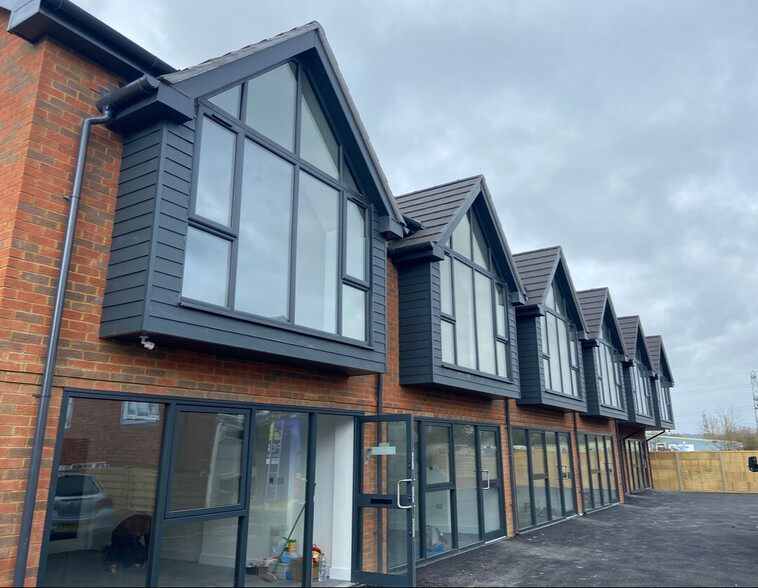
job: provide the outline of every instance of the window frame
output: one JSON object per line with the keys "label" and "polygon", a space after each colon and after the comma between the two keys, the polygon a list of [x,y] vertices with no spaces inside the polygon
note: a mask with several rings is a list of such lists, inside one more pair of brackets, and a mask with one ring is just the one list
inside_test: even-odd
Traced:
{"label": "window frame", "polygon": [[[196,110],[195,147],[192,164],[189,213],[186,226],[226,241],[229,245],[230,251],[227,271],[226,302],[223,306],[181,294],[180,305],[254,323],[290,330],[367,348],[373,348],[374,273],[372,267],[374,210],[367,198],[350,187],[347,174],[358,187],[353,165],[349,161],[343,144],[334,130],[335,125],[324,106],[324,100],[307,69],[298,59],[294,58],[278,64],[197,99]],[[237,283],[243,174],[246,140],[292,166],[292,185],[290,194],[289,247],[287,274],[287,320],[280,320],[235,308],[235,292]],[[335,332],[302,325],[295,322],[298,212],[301,179],[304,174],[338,192],[339,201],[336,222],[338,226],[335,293]],[[249,81],[290,63],[294,64],[296,81],[294,134],[294,151],[290,151],[247,124],[243,119],[245,115]],[[197,213],[200,155],[204,128],[210,121],[234,134],[234,147],[229,227]],[[303,75],[307,78],[338,145],[338,163],[340,179],[334,178],[299,155],[300,146]],[[356,205],[363,213],[364,246],[363,257],[364,277],[347,274],[347,216],[350,203]],[[356,339],[343,334],[344,290],[347,286],[364,293],[364,339]],[[241,86],[237,117],[213,103],[211,99],[237,86]],[[186,258],[183,263],[182,286],[185,282]]]}
{"label": "window frame", "polygon": [[[437,262],[440,282],[440,335],[441,357],[444,357],[442,328],[444,324],[452,325],[452,337],[453,363],[441,359],[444,367],[481,374],[491,378],[495,378],[508,382],[513,382],[511,339],[510,335],[511,319],[509,311],[510,292],[505,279],[495,272],[496,265],[491,246],[487,243],[488,264],[490,268],[483,267],[474,261],[475,233],[471,219],[473,215],[481,230],[481,221],[472,206],[465,215],[469,222],[469,248],[471,252],[471,259],[454,250],[450,238],[444,245],[445,260]],[[459,353],[457,335],[456,303],[454,261],[462,263],[469,271],[471,278],[471,290],[473,294],[473,315],[472,324],[474,332],[476,368],[459,365]],[[477,273],[488,279],[490,284],[490,292],[495,372],[481,370],[478,317],[476,298],[476,277]],[[449,269],[446,273],[449,280],[451,314],[444,311],[443,304],[444,290],[442,264],[445,263]],[[504,320],[502,335],[498,328],[498,292],[503,292]],[[501,375],[498,354],[498,344],[505,346],[505,375]]]}
{"label": "window frame", "polygon": [[[652,394],[650,381],[651,375],[648,369],[641,360],[639,352],[638,351],[630,366],[632,371],[630,379],[632,384],[635,407],[635,412],[639,415],[646,417],[654,417],[653,413]],[[640,405],[644,402],[646,410]]]}
{"label": "window frame", "polygon": [[[152,402],[148,402],[129,400],[127,401],[123,401],[120,422],[123,425],[136,425],[153,424],[159,422],[160,416],[159,405]],[[155,407],[155,414],[151,414],[149,409],[146,416],[142,417],[135,410],[133,414],[129,409],[143,404],[149,407]]]}
{"label": "window frame", "polygon": [[[597,340],[598,346],[594,348],[593,353],[596,365],[596,371],[597,385],[600,392],[598,400],[602,406],[617,409],[624,409],[624,402],[623,385],[620,372],[618,368],[621,362],[618,350],[610,343],[610,332],[604,320]],[[610,375],[613,381],[609,383],[609,397],[612,402],[606,402],[605,377],[606,372]],[[613,399],[617,400],[617,404],[612,403]],[[610,362],[607,366],[602,362]]]}
{"label": "window frame", "polygon": [[[544,391],[565,397],[580,400],[585,399],[581,387],[579,356],[580,347],[577,329],[572,320],[565,314],[561,313],[555,294],[556,289],[566,305],[566,298],[560,286],[554,279],[550,286],[546,301],[543,305],[543,314],[539,316],[541,332],[541,354],[544,376]],[[572,385],[572,389],[576,386],[576,393],[562,391],[564,378],[563,372],[563,361],[560,337],[558,330],[561,326],[565,329],[566,339],[568,345],[567,354],[570,380]],[[561,390],[553,386],[550,363],[553,358],[557,361],[557,366],[561,381]],[[553,343],[558,346],[557,353],[553,353],[548,323],[551,318],[555,323],[557,338]],[[552,299],[556,308],[551,307],[548,300]],[[547,342],[547,351],[544,347]]]}

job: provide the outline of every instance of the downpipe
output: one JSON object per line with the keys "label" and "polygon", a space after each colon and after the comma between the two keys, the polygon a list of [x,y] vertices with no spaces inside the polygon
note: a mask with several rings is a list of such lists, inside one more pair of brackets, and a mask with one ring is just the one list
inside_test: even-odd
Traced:
{"label": "downpipe", "polygon": [[14,572],[13,586],[23,586],[26,574],[31,532],[35,507],[46,427],[63,313],[80,199],[91,127],[106,124],[113,119],[113,108],[106,105],[102,115],[89,117],[83,120],[71,197],[58,280],[40,392],[37,415],[19,535],[19,543]]}

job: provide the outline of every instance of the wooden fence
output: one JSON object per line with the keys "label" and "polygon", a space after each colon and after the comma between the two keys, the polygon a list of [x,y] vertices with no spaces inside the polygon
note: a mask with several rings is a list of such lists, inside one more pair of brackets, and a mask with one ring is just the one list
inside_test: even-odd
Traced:
{"label": "wooden fence", "polygon": [[674,452],[659,451],[650,453],[650,466],[654,488],[660,490],[692,492],[758,492],[758,473],[750,472],[747,467],[748,457],[752,455],[758,455],[758,451],[720,451]]}

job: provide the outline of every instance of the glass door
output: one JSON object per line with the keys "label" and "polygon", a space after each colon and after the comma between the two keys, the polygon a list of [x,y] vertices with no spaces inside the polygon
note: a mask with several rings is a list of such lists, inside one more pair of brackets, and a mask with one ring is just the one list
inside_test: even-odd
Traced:
{"label": "glass door", "polygon": [[356,431],[356,473],[354,525],[355,549],[353,556],[353,582],[386,586],[415,586],[414,527],[414,459],[412,445],[412,420],[410,415],[389,415],[372,417],[358,417]]}
{"label": "glass door", "polygon": [[564,516],[568,516],[577,513],[576,500],[576,495],[574,485],[573,461],[572,456],[570,438],[568,433],[558,433],[558,442],[561,485],[563,500]]}
{"label": "glass door", "polygon": [[480,426],[478,430],[478,450],[479,472],[478,480],[479,492],[479,502],[481,510],[481,518],[483,525],[483,539],[488,540],[504,535],[503,488],[501,463],[500,438],[498,429]]}

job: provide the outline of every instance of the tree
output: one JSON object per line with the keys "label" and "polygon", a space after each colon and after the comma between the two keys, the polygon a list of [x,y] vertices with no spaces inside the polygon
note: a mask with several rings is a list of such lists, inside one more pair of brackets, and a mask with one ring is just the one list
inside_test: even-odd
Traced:
{"label": "tree", "polygon": [[721,409],[715,413],[709,414],[703,413],[703,418],[700,429],[701,435],[706,438],[722,442],[725,450],[735,450],[742,449],[749,450],[758,449],[758,432],[743,424],[739,414],[734,407],[726,409]]}

